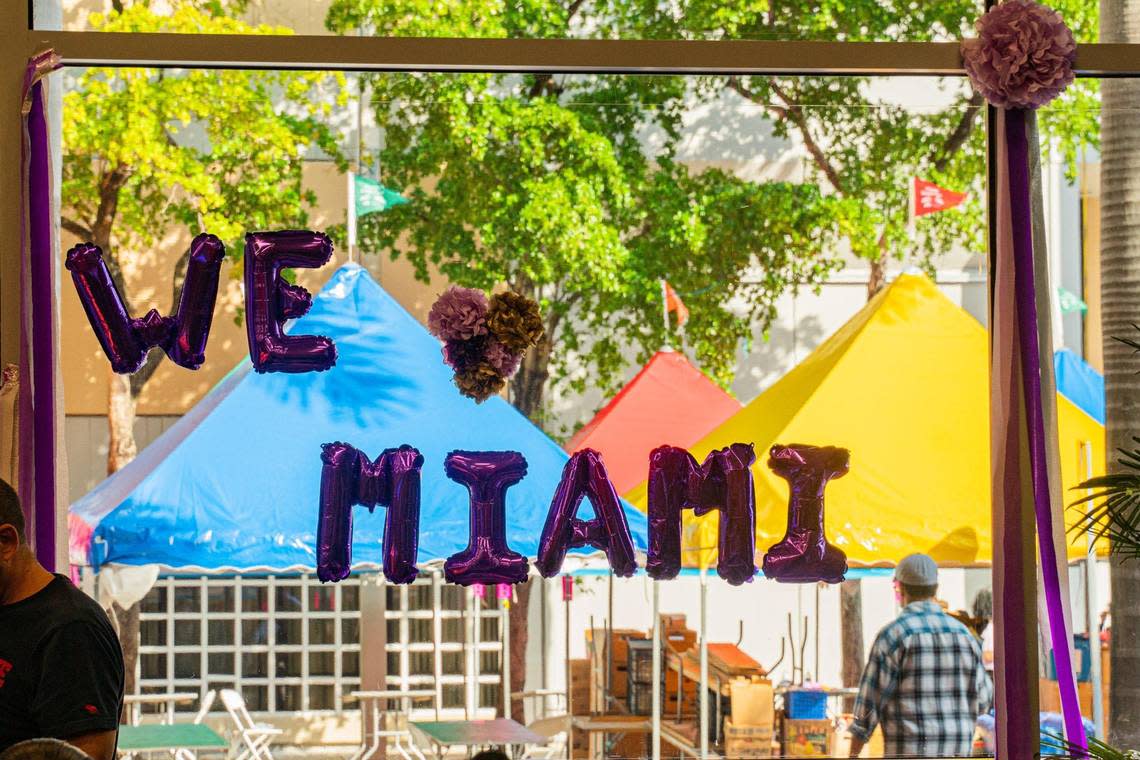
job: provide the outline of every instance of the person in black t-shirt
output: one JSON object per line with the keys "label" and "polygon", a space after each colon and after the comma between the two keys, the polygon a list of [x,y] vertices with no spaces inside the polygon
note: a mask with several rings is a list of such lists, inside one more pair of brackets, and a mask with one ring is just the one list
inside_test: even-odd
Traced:
{"label": "person in black t-shirt", "polygon": [[51,573],[38,563],[26,541],[23,515],[16,494],[8,484],[0,480],[0,751],[27,739],[52,738],[64,740],[96,760],[114,760],[124,687],[124,666],[120,645],[105,612],[65,577]]}

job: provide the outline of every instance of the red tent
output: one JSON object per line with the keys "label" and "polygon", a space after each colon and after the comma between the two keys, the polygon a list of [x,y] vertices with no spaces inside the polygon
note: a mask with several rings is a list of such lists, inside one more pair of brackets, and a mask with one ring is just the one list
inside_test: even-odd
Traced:
{"label": "red tent", "polygon": [[658,446],[667,444],[688,448],[742,408],[741,403],[721,389],[687,360],[683,354],[669,350],[663,350],[654,355],[635,377],[570,440],[565,448],[572,453],[586,447],[601,452],[613,483],[619,494],[624,494],[646,479],[649,453]]}

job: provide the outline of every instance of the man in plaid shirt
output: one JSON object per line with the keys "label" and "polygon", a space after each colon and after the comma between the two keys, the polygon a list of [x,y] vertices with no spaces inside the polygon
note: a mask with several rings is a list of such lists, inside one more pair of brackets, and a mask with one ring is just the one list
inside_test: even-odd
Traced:
{"label": "man in plaid shirt", "polygon": [[970,755],[977,716],[990,709],[994,690],[985,668],[979,640],[962,624],[945,613],[934,599],[937,588],[937,566],[928,555],[914,554],[902,559],[895,572],[895,585],[903,608],[896,620],[882,629],[875,640],[860,685],[851,732],[851,756],[856,758],[877,725],[882,725],[886,756],[956,757]]}

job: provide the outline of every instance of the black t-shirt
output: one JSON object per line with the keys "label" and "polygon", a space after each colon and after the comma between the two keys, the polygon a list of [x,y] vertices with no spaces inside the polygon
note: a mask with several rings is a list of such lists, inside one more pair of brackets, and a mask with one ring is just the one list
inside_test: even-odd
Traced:
{"label": "black t-shirt", "polygon": [[66,738],[118,728],[124,689],[124,663],[118,639],[104,610],[63,576],[57,575],[45,588],[30,597],[9,605],[0,605],[0,752],[14,743],[33,738]]}

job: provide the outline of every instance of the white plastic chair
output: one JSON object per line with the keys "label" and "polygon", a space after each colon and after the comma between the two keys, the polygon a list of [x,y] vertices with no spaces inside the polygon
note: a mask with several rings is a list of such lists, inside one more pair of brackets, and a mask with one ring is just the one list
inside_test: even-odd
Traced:
{"label": "white plastic chair", "polygon": [[219,693],[222,702],[236,726],[240,741],[240,750],[236,755],[235,760],[273,760],[273,756],[268,747],[271,741],[282,733],[281,729],[254,723],[246,707],[245,701],[239,693],[231,689],[222,689]]}
{"label": "white plastic chair", "polygon": [[525,703],[531,699],[536,719],[527,725],[528,729],[546,739],[546,743],[541,745],[528,745],[525,749],[524,756],[525,760],[554,760],[565,756],[573,718],[566,713],[566,693],[558,690],[535,690],[537,691],[512,693],[512,698],[520,699]]}
{"label": "white plastic chair", "polygon": [[[217,694],[216,690],[208,690],[202,698],[199,709],[192,721],[193,724],[202,724],[216,700]],[[174,752],[174,756],[175,760],[197,760],[197,753],[191,751],[186,749],[179,749]]]}

